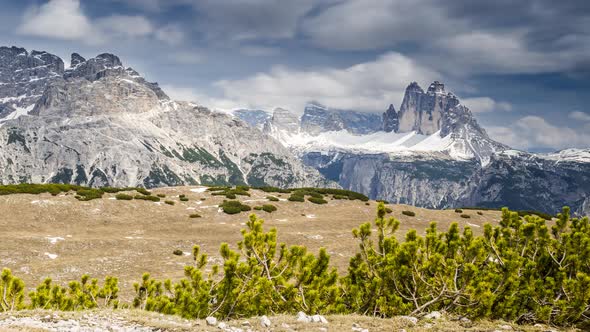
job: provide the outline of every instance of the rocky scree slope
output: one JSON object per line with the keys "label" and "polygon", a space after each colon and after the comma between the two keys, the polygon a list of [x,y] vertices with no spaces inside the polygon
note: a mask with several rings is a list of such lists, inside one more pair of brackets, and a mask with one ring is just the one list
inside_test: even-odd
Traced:
{"label": "rocky scree slope", "polygon": [[172,101],[156,84],[148,82],[133,69],[124,67],[117,55],[103,54],[87,60],[78,54],[72,54],[71,67],[65,71],[62,59],[44,52],[28,52],[24,49],[0,47],[0,110],[0,183],[47,182],[70,183],[91,186],[144,186],[148,187],[190,184],[235,184],[268,185],[284,187],[317,186],[329,185],[316,170],[305,166],[284,147],[272,138],[227,115],[214,112],[192,103]]}

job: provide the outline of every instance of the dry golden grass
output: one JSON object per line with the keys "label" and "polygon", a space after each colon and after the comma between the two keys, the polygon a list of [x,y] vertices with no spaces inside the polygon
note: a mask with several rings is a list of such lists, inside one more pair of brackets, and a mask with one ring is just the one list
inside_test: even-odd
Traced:
{"label": "dry golden grass", "polygon": [[[182,278],[183,266],[191,263],[191,255],[175,256],[172,251],[179,249],[188,254],[194,244],[200,245],[203,252],[208,253],[212,263],[220,262],[218,251],[220,243],[227,242],[235,248],[235,243],[241,239],[240,229],[244,228],[249,213],[230,215],[218,211],[217,205],[225,198],[221,196],[211,196],[209,192],[192,192],[199,187],[174,187],[153,190],[153,194],[166,194],[160,203],[139,200],[119,201],[109,194],[102,199],[85,202],[76,201],[73,194],[54,196],[48,194],[36,195],[20,194],[0,197],[0,266],[12,269],[14,274],[24,279],[28,287],[34,287],[46,277],[64,284],[85,274],[101,279],[108,275],[119,276],[123,300],[131,300],[132,283],[140,279],[142,273],[147,272],[158,278]],[[371,201],[368,206],[362,201],[330,200],[326,205],[285,201],[289,194],[272,194],[284,200],[273,203],[279,210],[271,214],[261,211],[255,211],[265,222],[265,226],[278,228],[279,241],[292,245],[298,244],[307,246],[314,253],[321,247],[326,247],[331,255],[333,265],[344,271],[351,256],[357,251],[358,245],[352,237],[351,230],[364,222],[374,220],[377,202]],[[499,211],[484,211],[482,216],[473,211],[464,211],[472,216],[466,220],[452,210],[431,210],[402,205],[389,205],[394,211],[390,214],[401,221],[400,238],[410,229],[424,230],[431,221],[438,221],[440,229],[445,229],[456,220],[462,227],[469,224],[476,233],[481,232],[483,223],[498,221]],[[252,197],[237,197],[243,202],[252,206],[261,205],[269,194],[251,189]],[[402,210],[416,211],[415,218],[402,215]],[[180,202],[179,194],[184,194],[189,198],[189,202]],[[165,205],[163,200],[174,200],[176,205]],[[203,218],[188,218],[192,213],[199,213]]]}

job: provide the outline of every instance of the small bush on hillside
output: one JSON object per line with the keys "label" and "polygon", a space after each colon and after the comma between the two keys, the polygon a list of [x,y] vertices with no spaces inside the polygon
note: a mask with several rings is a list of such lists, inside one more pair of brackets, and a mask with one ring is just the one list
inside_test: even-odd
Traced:
{"label": "small bush on hillside", "polygon": [[478,216],[479,215],[483,215],[483,212],[479,211],[477,211]]}
{"label": "small bush on hillside", "polygon": [[189,198],[187,197],[180,197],[179,200],[183,202],[189,201]]}
{"label": "small bush on hillside", "polygon": [[262,206],[255,206],[253,209],[257,211],[261,211],[262,210]]}
{"label": "small bush on hillside", "polygon": [[199,218],[203,217],[199,214],[195,213],[194,214],[190,214],[189,217],[192,218]]}
{"label": "small bush on hillside", "polygon": [[133,196],[131,195],[121,193],[119,194],[118,194],[114,197],[118,200],[132,200],[133,198]]}
{"label": "small bush on hillside", "polygon": [[272,196],[267,196],[266,198],[270,201],[276,202],[280,200],[276,197]]}
{"label": "small bush on hillside", "polygon": [[265,204],[262,206],[262,210],[266,212],[271,213],[275,211],[277,211],[277,207],[271,204]]}
{"label": "small bush on hillside", "polygon": [[207,198],[203,197],[199,199],[202,201],[205,201],[206,199]]}
{"label": "small bush on hillside", "polygon": [[178,249],[177,249],[173,251],[173,254],[178,256],[182,256],[183,255],[183,251]]}
{"label": "small bush on hillside", "polygon": [[407,210],[405,210],[401,212],[403,213],[401,214],[408,216],[413,217],[417,214],[415,212]]}
{"label": "small bush on hillside", "polygon": [[243,204],[239,201],[224,201],[223,203],[219,205],[223,210],[226,214],[236,214],[241,212],[250,211],[251,207],[247,205]]}
{"label": "small bush on hillside", "polygon": [[468,219],[472,217],[468,214],[461,214],[460,217],[463,218]]}
{"label": "small bush on hillside", "polygon": [[175,205],[175,202],[170,200],[166,200],[164,203],[168,205]]}
{"label": "small bush on hillside", "polygon": [[328,203],[325,199],[316,197],[309,197],[308,200],[309,201],[315,204],[326,204]]}
{"label": "small bush on hillside", "polygon": [[137,200],[145,200],[155,202],[159,202],[160,200],[160,198],[155,196],[147,195],[136,195],[134,198]]}
{"label": "small bush on hillside", "polygon": [[288,198],[289,201],[296,202],[304,202],[305,200],[304,196],[293,194]]}
{"label": "small bush on hillside", "polygon": [[369,202],[365,202],[365,205],[368,206],[371,204]]}
{"label": "small bush on hillside", "polygon": [[167,196],[164,194],[157,194],[157,197],[164,198]]}
{"label": "small bush on hillside", "polygon": [[455,209],[454,212],[457,213],[463,213],[463,210],[461,209]]}
{"label": "small bush on hillside", "polygon": [[385,200],[376,200],[376,202],[380,203],[389,204],[389,202]]}
{"label": "small bush on hillside", "polygon": [[142,194],[147,196],[151,196],[151,192],[144,188],[135,188],[135,192],[136,191]]}
{"label": "small bush on hillside", "polygon": [[385,211],[388,213],[392,213],[393,211],[391,208],[387,207],[385,207]]}

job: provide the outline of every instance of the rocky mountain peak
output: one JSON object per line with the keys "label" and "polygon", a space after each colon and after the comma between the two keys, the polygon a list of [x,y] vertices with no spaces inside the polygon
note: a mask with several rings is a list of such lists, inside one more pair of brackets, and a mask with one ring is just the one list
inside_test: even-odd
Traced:
{"label": "rocky mountain peak", "polygon": [[397,113],[393,104],[390,104],[389,108],[386,111],[383,115],[383,130],[386,132],[397,132],[399,128],[399,120],[398,113]]}
{"label": "rocky mountain peak", "polygon": [[86,59],[79,54],[77,53],[72,53],[71,58],[70,66],[71,68],[75,67],[80,64],[87,61],[86,60]]}
{"label": "rocky mountain peak", "polygon": [[430,94],[444,94],[445,92],[445,88],[444,84],[443,84],[438,81],[434,81],[429,87],[427,91]]}

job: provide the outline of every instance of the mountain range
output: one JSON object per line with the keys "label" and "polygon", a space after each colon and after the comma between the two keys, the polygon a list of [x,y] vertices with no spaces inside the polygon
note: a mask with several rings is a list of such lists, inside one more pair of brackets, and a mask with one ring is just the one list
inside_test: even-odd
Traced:
{"label": "mountain range", "polygon": [[45,182],[72,183],[91,186],[141,186],[148,187],[201,184],[219,185],[242,184],[285,187],[340,187],[364,193],[374,198],[432,208],[446,208],[463,206],[508,207],[515,209],[531,209],[554,213],[567,204],[578,214],[590,214],[590,150],[571,149],[547,154],[534,154],[515,150],[490,138],[466,106],[440,82],[433,82],[425,91],[416,82],[409,84],[398,111],[392,103],[383,114],[334,109],[316,102],[309,102],[301,115],[296,111],[277,108],[272,112],[242,109],[229,114],[210,110],[194,103],[174,101],[155,83],[149,82],[133,69],[125,66],[116,55],[106,53],[87,59],[74,52],[67,69],[62,59],[52,54],[15,47],[0,47],[0,183]]}
{"label": "mountain range", "polygon": [[72,54],[70,67],[65,70],[63,61],[55,55],[13,47],[0,47],[0,182],[4,184],[24,182],[44,183],[49,182],[72,183],[90,186],[143,186],[148,187],[190,184],[214,184],[218,185],[244,183],[288,187],[335,185],[328,182],[314,169],[306,166],[279,142],[229,115],[211,111],[192,103],[172,101],[156,84],[148,82],[132,68],[124,67],[117,55],[103,54],[87,60],[76,53]]}

